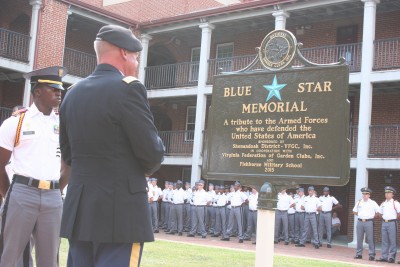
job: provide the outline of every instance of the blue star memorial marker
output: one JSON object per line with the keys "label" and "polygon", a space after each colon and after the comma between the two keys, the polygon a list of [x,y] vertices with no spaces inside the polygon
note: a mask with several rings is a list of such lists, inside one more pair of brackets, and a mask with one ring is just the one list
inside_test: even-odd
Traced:
{"label": "blue star memorial marker", "polygon": [[271,85],[263,85],[264,88],[269,91],[269,93],[267,97],[266,102],[271,99],[271,98],[275,96],[279,101],[282,101],[280,93],[280,90],[284,88],[287,84],[278,84],[277,79],[275,74],[273,81]]}

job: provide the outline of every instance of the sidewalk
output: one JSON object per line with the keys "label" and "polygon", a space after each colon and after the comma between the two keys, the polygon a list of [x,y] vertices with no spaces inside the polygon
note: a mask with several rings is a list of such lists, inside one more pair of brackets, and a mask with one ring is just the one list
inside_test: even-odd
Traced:
{"label": "sidewalk", "polygon": [[[359,260],[354,259],[355,253],[355,249],[346,247],[348,243],[337,239],[336,243],[334,240],[331,250],[326,247],[326,242],[321,248],[316,249],[310,244],[306,244],[305,248],[299,248],[292,244],[285,246],[282,241],[274,246],[275,254],[296,257],[326,260],[349,263],[368,266],[399,266],[396,264],[382,263],[368,260],[368,250],[364,248],[363,259]],[[251,241],[245,241],[242,244],[238,243],[238,238],[233,238],[229,241],[221,241],[220,238],[215,238],[208,235],[206,239],[202,239],[200,236],[192,237],[187,237],[185,232],[183,236],[173,235],[167,235],[162,230],[157,234],[154,235],[157,240],[163,240],[184,243],[213,247],[232,249],[255,252],[257,245],[253,245]],[[376,258],[380,258],[380,251],[377,250]]]}

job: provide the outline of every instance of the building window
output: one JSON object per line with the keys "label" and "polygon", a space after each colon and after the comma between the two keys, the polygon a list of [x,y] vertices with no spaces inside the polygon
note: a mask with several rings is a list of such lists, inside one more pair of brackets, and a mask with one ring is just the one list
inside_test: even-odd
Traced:
{"label": "building window", "polygon": [[192,48],[191,55],[191,61],[190,68],[189,81],[191,82],[198,81],[199,68],[200,54],[200,47],[194,47],[196,48]]}
{"label": "building window", "polygon": [[196,116],[196,107],[194,106],[189,106],[187,107],[186,126],[185,141],[193,141],[194,139],[195,120]]}
{"label": "building window", "polygon": [[234,44],[232,43],[223,43],[225,44],[221,44],[217,45],[217,49],[216,54],[217,62],[216,67],[217,65],[217,70],[221,69],[221,67],[224,72],[228,72],[232,71],[232,60],[234,48]]}
{"label": "building window", "polygon": [[191,168],[182,168],[182,174],[181,179],[184,183],[186,182],[190,182],[191,180]]}

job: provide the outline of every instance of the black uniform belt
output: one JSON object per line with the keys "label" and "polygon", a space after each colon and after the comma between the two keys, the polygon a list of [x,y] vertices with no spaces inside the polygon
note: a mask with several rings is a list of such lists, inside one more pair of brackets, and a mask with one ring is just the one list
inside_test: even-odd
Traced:
{"label": "black uniform belt", "polygon": [[231,208],[239,208],[243,206],[241,206],[231,206]]}
{"label": "black uniform belt", "polygon": [[14,173],[13,180],[17,183],[18,183],[34,187],[36,188],[49,190],[50,189],[60,189],[60,186],[58,181],[39,180],[32,178],[27,177],[15,174]]}
{"label": "black uniform belt", "polygon": [[358,219],[358,221],[366,222],[368,221],[372,221],[375,219]]}
{"label": "black uniform belt", "polygon": [[178,204],[174,203],[172,204],[177,205],[183,205],[185,203],[176,203]]}
{"label": "black uniform belt", "polygon": [[194,205],[197,207],[206,207],[206,205]]}
{"label": "black uniform belt", "polygon": [[307,214],[316,214],[316,212],[304,212]]}
{"label": "black uniform belt", "polygon": [[397,221],[397,219],[387,220],[382,219],[382,221],[387,223],[388,222],[392,222]]}
{"label": "black uniform belt", "polygon": [[287,212],[287,210],[277,210],[275,211],[283,212]]}
{"label": "black uniform belt", "polygon": [[296,215],[293,213],[292,214],[288,214],[289,216],[292,215]]}
{"label": "black uniform belt", "polygon": [[248,210],[251,212],[257,212],[257,210]]}
{"label": "black uniform belt", "polygon": [[320,211],[325,214],[327,213],[331,213],[331,211]]}

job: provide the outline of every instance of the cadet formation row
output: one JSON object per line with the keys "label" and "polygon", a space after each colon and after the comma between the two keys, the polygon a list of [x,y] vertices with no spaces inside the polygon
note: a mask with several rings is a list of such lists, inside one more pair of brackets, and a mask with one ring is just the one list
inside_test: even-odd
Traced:
{"label": "cadet formation row", "polygon": [[[148,178],[148,196],[154,234],[159,232],[160,227],[168,234],[182,236],[185,231],[188,237],[194,237],[198,235],[205,239],[208,233],[213,237],[220,237],[224,241],[230,241],[230,237],[238,237],[240,243],[254,239],[252,243],[256,244],[258,192],[254,187],[251,192],[243,190],[239,182],[228,187],[209,184],[208,191],[203,190],[205,183],[201,179],[192,189],[187,181],[184,190],[182,181],[172,182],[165,182],[165,190],[158,187],[156,178]],[[286,193],[285,189],[279,192],[275,220],[274,244],[284,241],[284,245],[295,244],[296,247],[305,247],[305,243],[311,243],[316,250],[322,247],[322,239],[326,236],[326,248],[332,248],[332,237],[339,234],[341,222],[335,211],[342,207],[336,198],[330,195],[330,188],[324,187],[322,196],[318,197],[314,187],[310,186],[306,197],[304,188],[297,188],[295,195]],[[353,212],[357,217],[357,247],[355,259],[362,259],[363,242],[364,236],[369,245],[369,260],[373,261],[376,257],[373,228],[374,218],[378,217],[382,219],[382,256],[375,261],[394,263],[396,256],[397,217],[400,212],[400,204],[393,199],[395,189],[387,185],[385,189],[385,200],[380,206],[374,201],[369,198],[372,190],[368,188],[361,188],[363,198],[356,202]]]}

